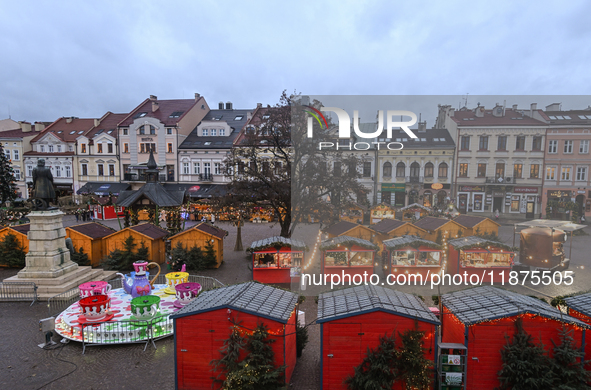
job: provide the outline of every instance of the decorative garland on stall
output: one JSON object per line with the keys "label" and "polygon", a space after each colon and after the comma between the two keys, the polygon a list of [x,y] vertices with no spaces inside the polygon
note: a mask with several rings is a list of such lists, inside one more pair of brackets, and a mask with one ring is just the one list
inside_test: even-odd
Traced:
{"label": "decorative garland on stall", "polygon": [[428,247],[428,248],[441,250],[444,246],[434,242],[423,239],[417,236],[403,236],[401,237],[417,238],[411,242],[406,242],[391,246],[385,243],[384,241],[384,245],[386,249],[393,251],[404,248],[411,247],[417,249],[422,246]]}

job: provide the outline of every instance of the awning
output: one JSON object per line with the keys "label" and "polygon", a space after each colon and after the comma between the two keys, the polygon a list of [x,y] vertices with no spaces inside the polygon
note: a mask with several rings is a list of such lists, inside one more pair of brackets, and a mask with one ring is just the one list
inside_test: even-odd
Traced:
{"label": "awning", "polygon": [[88,182],[77,191],[76,193],[80,195],[83,194],[93,194],[101,196],[107,196],[110,194],[117,196],[123,191],[130,189],[130,185],[126,183],[110,183],[92,182]]}

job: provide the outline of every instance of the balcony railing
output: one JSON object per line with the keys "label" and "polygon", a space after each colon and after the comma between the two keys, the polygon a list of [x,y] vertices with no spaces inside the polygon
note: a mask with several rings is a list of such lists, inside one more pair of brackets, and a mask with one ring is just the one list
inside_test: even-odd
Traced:
{"label": "balcony railing", "polygon": [[200,181],[213,181],[213,176],[210,174],[199,174]]}
{"label": "balcony railing", "polygon": [[144,181],[146,180],[145,175],[141,174],[131,173],[124,173],[123,181]]}
{"label": "balcony railing", "polygon": [[424,182],[424,178],[421,176],[406,176],[406,181],[410,183],[422,183]]}
{"label": "balcony railing", "polygon": [[512,177],[508,177],[505,176],[501,177],[486,177],[485,183],[497,184],[514,183],[515,181],[516,180]]}

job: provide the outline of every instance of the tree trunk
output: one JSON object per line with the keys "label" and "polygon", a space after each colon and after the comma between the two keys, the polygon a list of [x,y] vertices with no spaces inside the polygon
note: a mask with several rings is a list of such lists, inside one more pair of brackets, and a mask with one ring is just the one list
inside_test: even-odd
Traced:
{"label": "tree trunk", "polygon": [[243,248],[241,234],[241,229],[242,227],[243,221],[241,218],[237,223],[237,234],[236,241],[234,249],[234,251],[243,251]]}

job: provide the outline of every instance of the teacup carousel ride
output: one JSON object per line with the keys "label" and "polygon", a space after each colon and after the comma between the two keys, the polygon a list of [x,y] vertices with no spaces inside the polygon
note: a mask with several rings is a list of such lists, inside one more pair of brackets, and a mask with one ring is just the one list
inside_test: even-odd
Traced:
{"label": "teacup carousel ride", "polygon": [[[159,264],[142,261],[133,263],[135,271],[128,275],[118,274],[122,279],[122,288],[112,289],[108,283],[99,281],[88,282],[79,286],[81,299],[70,306],[56,317],[56,331],[63,337],[71,340],[95,344],[133,343],[173,335],[173,324],[168,317],[198,296],[202,289],[200,283],[187,283],[189,274],[184,269],[180,272],[173,272],[166,274],[166,284],[153,284],[160,272]],[[158,273],[150,281],[148,269],[152,265],[158,266]]]}

